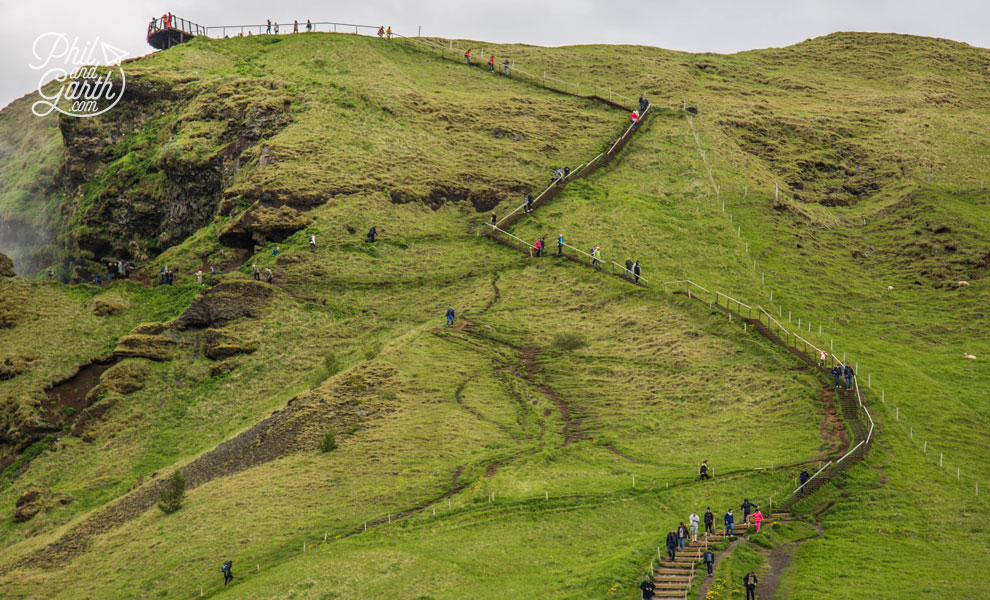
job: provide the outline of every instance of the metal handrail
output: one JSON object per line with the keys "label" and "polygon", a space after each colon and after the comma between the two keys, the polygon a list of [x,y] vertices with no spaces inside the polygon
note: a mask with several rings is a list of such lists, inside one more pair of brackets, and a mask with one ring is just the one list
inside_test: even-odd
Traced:
{"label": "metal handrail", "polygon": [[747,308],[752,309],[752,307],[723,293],[715,291],[715,296],[721,296],[727,299],[727,301],[731,301],[735,302],[739,305]]}
{"label": "metal handrail", "polygon": [[844,456],[837,460],[835,464],[838,465],[839,463],[850,455],[866,442],[866,439],[860,441],[857,445],[847,452]]}

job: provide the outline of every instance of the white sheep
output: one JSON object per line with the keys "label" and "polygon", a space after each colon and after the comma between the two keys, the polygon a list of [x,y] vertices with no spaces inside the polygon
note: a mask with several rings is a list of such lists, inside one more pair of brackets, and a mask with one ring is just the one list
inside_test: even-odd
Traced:
{"label": "white sheep", "polygon": [[887,288],[888,291],[892,291],[894,289],[892,285],[888,285]]}
{"label": "white sheep", "polygon": [[966,352],[963,353],[963,354],[966,359],[968,359],[975,360],[976,358],[977,357]]}
{"label": "white sheep", "polygon": [[957,283],[957,287],[968,287],[970,284],[966,281],[960,281]]}

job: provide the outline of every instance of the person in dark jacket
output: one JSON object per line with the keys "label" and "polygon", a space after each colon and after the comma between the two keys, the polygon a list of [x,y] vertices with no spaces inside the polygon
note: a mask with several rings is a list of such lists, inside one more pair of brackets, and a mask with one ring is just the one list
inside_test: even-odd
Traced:
{"label": "person in dark jacket", "polygon": [[494,228],[497,224],[497,217],[495,212],[492,212],[491,214],[490,221],[490,225]]}
{"label": "person in dark jacket", "polygon": [[233,579],[232,572],[232,561],[227,561],[222,564],[221,570],[224,576],[224,585],[226,586]]}
{"label": "person in dark jacket", "polygon": [[527,214],[533,211],[534,196],[531,193],[527,195],[525,201],[526,207],[524,210]]}
{"label": "person in dark jacket", "polygon": [[372,226],[367,235],[367,242],[372,243],[374,243],[377,235],[377,230],[376,226]]}
{"label": "person in dark jacket", "polygon": [[741,505],[741,509],[743,513],[743,522],[745,525],[748,521],[748,517],[753,511],[755,505],[749,502],[747,497]]}
{"label": "person in dark jacket", "polygon": [[630,278],[632,277],[632,273],[633,261],[629,258],[625,261],[626,271],[626,276]]}
{"label": "person in dark jacket", "polygon": [[449,306],[446,312],[446,327],[450,327],[454,326],[455,320],[455,311],[453,307]]}
{"label": "person in dark jacket", "polygon": [[805,469],[799,474],[800,487],[801,485],[800,491],[800,495],[803,496],[805,492],[805,485],[810,478],[809,472]]}
{"label": "person in dark jacket", "polygon": [[649,101],[642,96],[639,99],[639,101],[640,113],[645,112],[645,111],[649,104]]}
{"label": "person in dark jacket", "polygon": [[677,535],[675,531],[671,529],[668,534],[666,538],[666,546],[668,553],[670,563],[675,560],[676,552],[678,543],[677,539]]}
{"label": "person in dark jacket", "polygon": [[681,522],[677,529],[678,546],[679,550],[683,552],[689,533],[687,526],[682,522]]}
{"label": "person in dark jacket", "polygon": [[706,549],[703,559],[706,565],[707,569],[707,574],[709,577],[713,575],[714,553],[710,549]]}
{"label": "person in dark jacket", "polygon": [[734,516],[731,507],[725,514],[723,520],[724,520],[725,530],[726,535],[730,536],[734,534]]}
{"label": "person in dark jacket", "polygon": [[841,379],[843,372],[841,365],[836,364],[831,371],[831,373],[834,377],[835,387],[838,388],[841,386]]}
{"label": "person in dark jacket", "polygon": [[714,534],[713,524],[714,522],[714,514],[708,506],[704,515],[705,535]]}
{"label": "person in dark jacket", "polygon": [[637,284],[640,277],[641,271],[640,263],[636,260],[633,265],[633,269],[634,279]]}
{"label": "person in dark jacket", "polygon": [[639,586],[642,591],[642,598],[645,600],[651,600],[654,596],[655,588],[655,584],[652,580],[648,573],[643,581]]}
{"label": "person in dark jacket", "polygon": [[745,576],[743,581],[746,591],[746,600],[755,600],[755,587],[758,582],[758,580],[754,572],[750,572]]}
{"label": "person in dark jacket", "polygon": [[699,471],[699,479],[702,480],[709,479],[710,475],[708,474],[708,470],[707,459],[702,462]]}
{"label": "person in dark jacket", "polygon": [[845,378],[846,386],[847,390],[851,389],[853,377],[854,377],[854,373],[852,367],[848,364],[846,364],[843,373]]}

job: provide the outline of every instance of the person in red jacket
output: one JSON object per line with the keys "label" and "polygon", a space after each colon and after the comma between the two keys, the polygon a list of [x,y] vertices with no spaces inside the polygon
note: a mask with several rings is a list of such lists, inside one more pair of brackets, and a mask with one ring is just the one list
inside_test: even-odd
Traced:
{"label": "person in red jacket", "polygon": [[471,62],[471,55],[470,57],[471,49],[469,49],[471,48],[467,49],[464,56],[465,56],[466,62],[469,66]]}
{"label": "person in red jacket", "polygon": [[489,66],[490,72],[494,73],[495,71],[495,60],[493,55],[490,55],[489,62]]}
{"label": "person in red jacket", "polygon": [[632,129],[635,130],[638,128],[639,120],[639,115],[638,111],[634,110],[630,116],[630,120],[632,124]]}

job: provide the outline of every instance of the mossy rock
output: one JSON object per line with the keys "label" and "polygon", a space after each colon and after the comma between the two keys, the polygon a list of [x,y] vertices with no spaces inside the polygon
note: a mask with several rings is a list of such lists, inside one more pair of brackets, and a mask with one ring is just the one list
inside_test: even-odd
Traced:
{"label": "mossy rock", "polygon": [[213,364],[210,368],[211,377],[218,377],[233,371],[237,366],[236,362],[231,360],[227,360]]}
{"label": "mossy rock", "polygon": [[163,323],[155,322],[141,323],[133,329],[131,333],[133,334],[156,335],[160,334],[165,330],[165,326]]}
{"label": "mossy rock", "polygon": [[68,494],[49,489],[30,489],[20,496],[16,502],[13,514],[13,522],[26,522],[41,512],[51,510],[58,506],[68,504],[75,501],[74,497]]}
{"label": "mossy rock", "polygon": [[176,341],[168,337],[161,335],[130,334],[121,338],[114,352],[115,356],[126,358],[146,358],[157,361],[165,361],[174,358],[177,345]]}
{"label": "mossy rock", "polygon": [[18,375],[27,371],[36,359],[36,357],[30,356],[19,355],[17,356],[10,356],[0,359],[0,381],[8,380]]}
{"label": "mossy rock", "polygon": [[272,286],[252,279],[227,281],[206,290],[196,297],[190,306],[179,318],[171,323],[177,329],[217,327],[239,318],[260,316],[264,306],[274,293]]}
{"label": "mossy rock", "polygon": [[239,354],[243,354],[252,353],[257,350],[257,345],[252,342],[245,341],[215,329],[210,329],[205,332],[204,339],[205,344],[204,351],[205,355],[210,358],[216,360],[223,360]]}
{"label": "mossy rock", "polygon": [[[74,436],[84,438],[85,441],[92,441],[95,437],[91,432],[92,426],[99,420],[104,420],[104,415],[116,404],[116,400],[111,398],[106,400],[97,402],[80,412],[73,421],[70,433]],[[102,385],[98,385],[95,389],[103,387]]]}
{"label": "mossy rock", "polygon": [[93,312],[98,316],[106,316],[123,313],[129,307],[129,303],[121,296],[117,294],[108,294],[93,299]]}
{"label": "mossy rock", "polygon": [[136,361],[124,361],[115,365],[103,373],[100,378],[100,384],[112,391],[122,395],[127,395],[143,388],[144,386],[143,380],[150,375],[150,370],[147,366]]}
{"label": "mossy rock", "polygon": [[0,253],[0,277],[13,277],[16,275],[13,268],[13,261],[9,257],[2,253]]}

